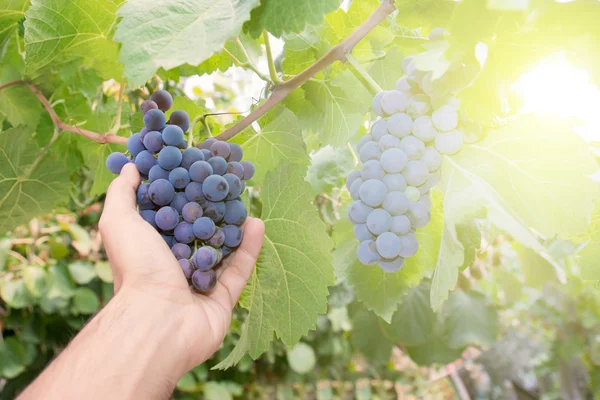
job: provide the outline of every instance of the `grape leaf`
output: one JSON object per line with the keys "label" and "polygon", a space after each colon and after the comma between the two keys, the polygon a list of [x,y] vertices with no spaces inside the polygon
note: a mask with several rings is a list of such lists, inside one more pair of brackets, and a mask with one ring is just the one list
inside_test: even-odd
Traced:
{"label": "grape leaf", "polygon": [[11,379],[14,378],[26,370],[26,361],[25,350],[22,344],[14,337],[7,337],[0,344],[0,376]]}
{"label": "grape leaf", "polygon": [[383,90],[391,90],[395,88],[396,81],[403,75],[401,68],[401,64],[405,56],[398,45],[387,50],[385,56],[373,62],[369,67],[368,72]]}
{"label": "grape leaf", "polygon": [[29,137],[31,133],[21,126],[0,133],[0,232],[4,232],[30,220],[31,218],[48,213],[60,202],[68,196],[69,178],[68,173],[61,163],[57,161],[51,149],[42,153]]}
{"label": "grape leaf", "polygon": [[25,13],[25,9],[29,6],[29,0],[6,0],[0,7],[0,48],[4,46],[5,43],[16,28],[18,24],[23,18]]}
{"label": "grape leaf", "polygon": [[384,363],[390,359],[392,348],[392,343],[388,338],[384,329],[384,325],[380,320],[373,312],[364,309],[360,309],[352,316],[353,328],[350,334],[350,340],[355,347],[372,362]]}
{"label": "grape leaf", "polygon": [[294,0],[262,0],[260,6],[254,9],[251,14],[251,18],[244,26],[244,30],[248,31],[253,37],[258,37],[265,28],[275,36],[279,37],[284,33],[294,32],[295,33],[301,32],[307,25],[317,25],[323,21],[323,16],[328,13],[338,8],[341,0],[306,0],[301,2]]}
{"label": "grape leaf", "polygon": [[578,253],[577,262],[581,269],[581,278],[585,280],[600,280],[600,268],[598,264],[598,260],[600,257],[600,242],[590,242]]}
{"label": "grape leaf", "polygon": [[340,230],[346,234],[336,233],[337,245],[334,254],[334,268],[339,279],[346,279],[353,288],[358,299],[364,302],[366,306],[389,323],[398,305],[402,301],[407,289],[413,285],[418,284],[426,272],[433,269],[436,263],[440,246],[443,219],[441,195],[439,192],[432,192],[432,217],[430,222],[425,228],[417,230],[416,235],[419,242],[419,249],[416,255],[406,260],[404,267],[397,273],[386,273],[377,266],[366,266],[360,263],[356,256],[356,249],[358,242],[355,238],[352,229],[352,225],[345,219],[336,226],[336,231]]}
{"label": "grape leaf", "polygon": [[265,116],[273,118],[264,125],[260,132],[255,132],[251,126],[233,138],[232,142],[240,144],[244,152],[244,159],[260,166],[251,180],[258,185],[263,183],[267,172],[276,169],[283,161],[288,161],[302,167],[307,166],[310,162],[302,136],[302,131],[295,115],[289,110],[283,107],[278,107]]}
{"label": "grape leaf", "polygon": [[259,4],[259,0],[205,0],[193,2],[181,0],[163,0],[151,2],[144,0],[129,0],[119,9],[118,14],[122,18],[113,37],[122,44],[120,58],[125,66],[125,74],[132,86],[141,86],[160,67],[170,69],[185,64],[198,65],[222,48],[227,40],[239,33],[241,26],[250,16],[250,11]]}
{"label": "grape leaf", "polygon": [[432,338],[434,327],[437,323],[437,318],[430,306],[430,285],[427,281],[419,285],[408,290],[402,300],[397,310],[394,314],[390,324],[386,329],[388,335],[398,342],[408,346],[416,346],[424,344]]}
{"label": "grape leaf", "polygon": [[268,349],[274,333],[288,346],[295,344],[310,329],[314,329],[318,313],[325,313],[327,306],[328,287],[334,283],[334,275],[331,266],[331,250],[333,243],[311,202],[310,186],[304,179],[305,169],[286,162],[280,165],[278,169],[267,174],[261,194],[263,199],[262,219],[266,226],[265,241],[256,268],[242,296],[241,305],[248,310],[248,316],[242,328],[242,334],[232,353],[214,368],[224,369],[238,362],[247,351],[254,360]]}
{"label": "grape leaf", "polygon": [[440,334],[435,334],[429,342],[416,346],[406,346],[406,351],[412,360],[419,365],[430,365],[435,363],[442,364],[451,363],[460,357],[464,350],[463,348],[452,348],[448,346],[446,338]]}
{"label": "grape leaf", "polygon": [[311,184],[314,196],[321,193],[330,193],[334,187],[340,187],[348,173],[353,169],[354,165],[352,155],[350,151],[347,147],[339,147],[325,146],[316,151],[311,154],[311,164],[307,172],[306,180]]}
{"label": "grape leaf", "polygon": [[[2,115],[15,127],[19,125],[26,125],[30,127],[35,128],[39,122],[42,109],[40,103],[27,85],[21,84],[8,87],[0,91],[0,115]],[[0,82],[5,82],[22,79],[21,72],[18,67],[8,64],[0,65]]]}
{"label": "grape leaf", "polygon": [[111,30],[116,18],[116,11],[123,0],[32,0],[32,6],[26,11],[25,29],[26,73],[31,74],[53,62],[66,62],[76,58],[82,60],[84,64],[92,67],[100,72],[103,77],[120,76],[120,67],[116,61],[117,57],[118,45],[110,39]]}
{"label": "grape leaf", "polygon": [[76,289],[73,297],[73,304],[76,311],[82,314],[91,314],[97,311],[100,305],[97,295],[90,289],[85,287],[81,287]]}

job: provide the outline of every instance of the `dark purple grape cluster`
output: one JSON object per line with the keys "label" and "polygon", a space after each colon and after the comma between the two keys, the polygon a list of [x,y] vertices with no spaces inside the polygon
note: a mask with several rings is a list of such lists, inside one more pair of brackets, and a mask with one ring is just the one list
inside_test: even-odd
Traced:
{"label": "dark purple grape cluster", "polygon": [[239,145],[209,138],[196,147],[187,147],[184,133],[190,127],[190,117],[182,110],[173,111],[168,122],[164,113],[172,107],[173,99],[167,91],[159,90],[141,105],[145,128],[129,137],[127,144],[129,154],[111,153],[106,160],[107,169],[118,175],[125,164],[134,162],[140,174],[142,181],[137,191],[137,202],[141,217],[155,228],[160,233],[178,260],[185,276],[198,291],[207,292],[214,288],[216,281],[215,267],[241,243],[243,232],[240,227],[247,217],[247,211],[240,197],[245,189],[245,181],[253,177],[255,170],[253,164],[242,160],[243,152]]}

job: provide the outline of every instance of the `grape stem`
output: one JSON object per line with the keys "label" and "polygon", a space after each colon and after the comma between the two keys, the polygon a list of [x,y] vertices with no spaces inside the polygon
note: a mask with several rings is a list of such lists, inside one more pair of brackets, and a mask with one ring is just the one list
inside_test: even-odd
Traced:
{"label": "grape stem", "polygon": [[355,74],[372,93],[374,95],[382,91],[383,90],[364,68],[356,58],[349,52],[345,57],[348,62],[353,68]]}
{"label": "grape stem", "polygon": [[109,130],[108,134],[114,134],[116,135],[121,127],[121,123],[122,107],[123,99],[126,87],[125,79],[126,78],[122,77],[119,88],[119,93],[117,111],[113,127]]}
{"label": "grape stem", "polygon": [[[252,63],[248,57],[248,62],[243,62],[240,60],[233,54],[224,47],[223,50],[233,61],[237,66],[250,69],[254,72],[263,80],[267,82],[271,82],[269,76],[263,73],[259,70],[257,66]],[[239,46],[244,49],[244,54],[248,55],[240,41]]]}
{"label": "grape stem", "polygon": [[270,77],[273,83],[277,85],[283,82],[279,77],[276,70],[273,57],[270,43],[269,34],[266,30],[263,30],[263,38],[265,46],[268,65]]}
{"label": "grape stem", "polygon": [[239,122],[215,137],[219,140],[229,140],[250,125],[284,99],[294,90],[310,79],[322,70],[337,61],[344,60],[356,45],[374,28],[396,9],[392,0],[383,0],[378,7],[359,27],[340,43],[333,47],[317,61],[302,72],[291,79],[273,88],[271,96],[267,100]]}
{"label": "grape stem", "polygon": [[110,132],[102,134],[79,128],[77,125],[70,125],[62,121],[56,113],[48,100],[37,86],[28,81],[22,80],[16,80],[0,84],[0,90],[7,88],[11,86],[23,84],[27,85],[44,107],[50,116],[55,127],[61,130],[81,135],[100,144],[114,143],[119,144],[126,144],[127,138],[118,136]]}

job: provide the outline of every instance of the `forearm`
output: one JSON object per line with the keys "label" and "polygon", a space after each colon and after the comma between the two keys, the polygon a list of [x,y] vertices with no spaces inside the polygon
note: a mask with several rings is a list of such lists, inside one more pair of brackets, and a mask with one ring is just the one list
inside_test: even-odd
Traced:
{"label": "forearm", "polygon": [[[142,294],[121,291],[109,303],[77,336],[50,366],[17,398],[21,400],[60,399],[168,399],[179,377],[184,373],[182,360],[178,350],[186,347],[178,342],[179,323],[184,322],[177,319],[173,325],[173,315],[165,316],[171,311],[155,309],[161,304],[148,304],[146,297]],[[170,325],[165,324],[166,319],[170,321]]]}

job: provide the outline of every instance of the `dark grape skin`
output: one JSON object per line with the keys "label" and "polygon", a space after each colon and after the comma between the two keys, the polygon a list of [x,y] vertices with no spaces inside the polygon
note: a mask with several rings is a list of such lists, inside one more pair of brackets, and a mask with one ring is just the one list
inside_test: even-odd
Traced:
{"label": "dark grape skin", "polygon": [[172,146],[179,146],[182,142],[185,143],[184,138],[184,133],[178,125],[172,125],[168,124],[170,125],[166,125],[162,132],[162,138],[165,144]]}
{"label": "dark grape skin", "polygon": [[212,155],[210,151],[211,150],[206,149],[200,149],[204,156],[204,161],[206,161],[210,160],[211,157],[212,159]]}
{"label": "dark grape skin", "polygon": [[150,109],[144,116],[144,126],[154,131],[159,131],[165,127],[166,123],[166,118],[164,114],[161,110],[157,109]]}
{"label": "dark grape skin", "polygon": [[180,213],[182,212],[183,208],[188,202],[187,198],[184,192],[176,192],[173,200],[171,201],[170,206],[174,208]]}
{"label": "dark grape skin", "polygon": [[231,143],[229,144],[230,150],[229,161],[232,162],[239,162],[242,160],[243,156],[243,151],[241,147],[241,146],[236,143]]}
{"label": "dark grape skin", "polygon": [[130,161],[123,153],[114,152],[109,155],[106,160],[106,166],[108,170],[114,174],[120,174],[122,168]]}
{"label": "dark grape skin", "polygon": [[227,169],[227,173],[235,174],[238,178],[243,179],[244,171],[244,169],[241,163],[235,161],[231,162],[231,160],[228,164]]}
{"label": "dark grape skin", "polygon": [[203,216],[203,212],[202,208],[198,203],[194,202],[188,202],[183,208],[181,212],[183,219],[187,222],[192,224],[199,218]]}
{"label": "dark grape skin", "polygon": [[143,141],[144,138],[147,133],[151,131],[148,128],[144,127],[144,129],[143,127],[139,133],[140,133],[140,139]]}
{"label": "dark grape skin", "polygon": [[199,217],[193,224],[193,230],[194,234],[198,239],[203,240],[207,240],[214,235],[216,228],[215,223],[210,218],[206,217]]}
{"label": "dark grape skin", "polygon": [[136,133],[131,135],[128,139],[127,144],[127,148],[133,157],[137,156],[141,151],[145,150],[145,147],[142,142],[141,135],[140,133]]}
{"label": "dark grape skin", "polygon": [[225,257],[232,253],[233,250],[231,248],[226,245],[223,245],[221,249],[223,258],[224,257]]}
{"label": "dark grape skin", "polygon": [[185,195],[186,197],[189,202],[199,202],[205,199],[204,198],[204,197],[202,189],[202,184],[197,182],[190,182],[186,188],[185,191]]}
{"label": "dark grape skin", "polygon": [[153,210],[147,209],[149,210],[140,210],[139,214],[144,220],[150,224],[156,229],[157,227],[155,221],[155,216],[156,212]]}
{"label": "dark grape skin", "polygon": [[223,177],[227,182],[229,187],[229,192],[226,197],[228,199],[235,199],[239,197],[242,191],[242,183],[240,179],[235,175],[230,173],[226,173]]}
{"label": "dark grape skin", "polygon": [[212,268],[216,265],[217,261],[217,253],[214,248],[207,246],[202,246],[196,250],[193,256],[193,260],[195,267],[199,270],[204,271],[208,270]]}
{"label": "dark grape skin", "polygon": [[158,109],[158,105],[154,101],[150,100],[146,100],[141,103],[140,109],[143,115],[145,115],[149,110],[154,109]]}
{"label": "dark grape skin", "polygon": [[157,164],[150,169],[150,170],[148,174],[148,178],[150,182],[153,182],[159,179],[169,179],[169,171],[167,171],[162,168]]}
{"label": "dark grape skin", "polygon": [[206,205],[203,205],[204,215],[216,222],[220,222],[224,217],[226,211],[226,207],[224,202],[214,202],[206,201]]}
{"label": "dark grape skin", "polygon": [[213,157],[219,156],[224,158],[225,159],[229,158],[230,152],[230,147],[226,142],[222,141],[216,141],[210,148],[211,153]]}
{"label": "dark grape skin", "polygon": [[215,202],[223,200],[227,195],[229,191],[229,185],[226,179],[221,176],[217,175],[210,175],[202,184],[202,188],[204,195],[207,200]]}
{"label": "dark grape skin", "polygon": [[213,138],[208,138],[201,143],[200,144],[200,149],[205,149],[210,151],[211,146],[218,141],[217,139]]}
{"label": "dark grape skin", "polygon": [[210,158],[207,162],[212,166],[213,170],[213,174],[218,175],[222,175],[226,173],[227,169],[227,161],[223,158],[219,156],[215,156]]}
{"label": "dark grape skin", "polygon": [[182,154],[180,150],[176,147],[172,146],[166,146],[159,152],[158,157],[158,164],[164,169],[169,171],[177,167],[181,164],[182,158]]}
{"label": "dark grape skin", "polygon": [[247,161],[241,161],[241,163],[244,168],[244,175],[243,180],[247,180],[251,179],[254,175],[255,171],[254,165],[251,163]]}
{"label": "dark grape skin", "polygon": [[172,106],[173,102],[173,98],[169,92],[165,90],[158,90],[151,95],[151,100],[154,101],[158,108],[159,109],[164,112],[169,110]]}
{"label": "dark grape skin", "polygon": [[148,183],[143,183],[138,186],[136,193],[137,200],[137,204],[141,206],[142,205],[152,204],[148,193],[150,184]]}
{"label": "dark grape skin", "polygon": [[170,235],[162,234],[161,235],[162,237],[165,241],[169,247],[172,247],[175,243],[174,237]]}
{"label": "dark grape skin", "polygon": [[191,262],[187,259],[179,259],[178,261],[186,279],[191,279],[192,276],[194,272],[194,268]]}
{"label": "dark grape skin", "polygon": [[177,243],[172,246],[172,251],[177,260],[184,259],[188,259],[191,257],[192,251],[189,245],[187,244],[181,243]]}
{"label": "dark grape skin", "polygon": [[164,231],[170,231],[174,229],[177,225],[179,221],[179,213],[173,208],[169,206],[166,206],[161,208],[156,212],[155,221],[157,226]]}
{"label": "dark grape skin", "polygon": [[217,279],[216,272],[211,269],[206,271],[196,270],[192,275],[191,281],[194,288],[200,292],[205,293],[211,291],[216,285]]}
{"label": "dark grape skin", "polygon": [[214,234],[211,238],[207,240],[207,244],[215,248],[221,248],[224,243],[225,239],[225,235],[222,229],[221,228],[217,228]]}
{"label": "dark grape skin", "polygon": [[184,189],[189,184],[190,180],[189,173],[185,168],[181,167],[177,167],[170,172],[168,178],[171,184],[177,189]]}
{"label": "dark grape skin", "polygon": [[247,216],[247,211],[243,203],[239,200],[233,200],[225,202],[226,210],[224,219],[227,224],[236,225],[242,225],[245,220]]}
{"label": "dark grape skin", "polygon": [[182,159],[181,166],[189,170],[194,163],[198,161],[204,161],[204,155],[200,149],[193,147],[185,149],[182,155]]}
{"label": "dark grape skin", "polygon": [[157,161],[153,156],[152,153],[147,150],[144,150],[137,155],[135,159],[135,164],[139,172],[144,175],[148,175],[150,168],[155,165]]}
{"label": "dark grape skin", "polygon": [[175,190],[172,184],[168,180],[162,179],[158,179],[150,184],[148,192],[149,196],[153,203],[160,206],[164,206],[169,204],[174,198],[175,194]]}
{"label": "dark grape skin", "polygon": [[177,242],[184,243],[191,243],[195,238],[193,230],[193,225],[189,223],[184,221],[179,223],[174,230],[174,236]]}
{"label": "dark grape skin", "polygon": [[224,233],[224,245],[230,248],[234,248],[240,245],[243,238],[243,231],[238,226],[232,225],[224,225],[222,229]]}
{"label": "dark grape skin", "polygon": [[191,180],[196,182],[203,183],[205,179],[209,176],[213,174],[213,168],[208,162],[204,161],[197,161],[191,165],[189,169],[189,173]]}
{"label": "dark grape skin", "polygon": [[163,148],[164,142],[162,138],[162,134],[158,131],[151,131],[146,134],[143,141],[143,144],[146,149],[154,153],[159,152]]}
{"label": "dark grape skin", "polygon": [[190,125],[190,119],[188,114],[184,111],[180,110],[176,110],[171,113],[169,121],[170,124],[179,126],[184,132],[188,130]]}

